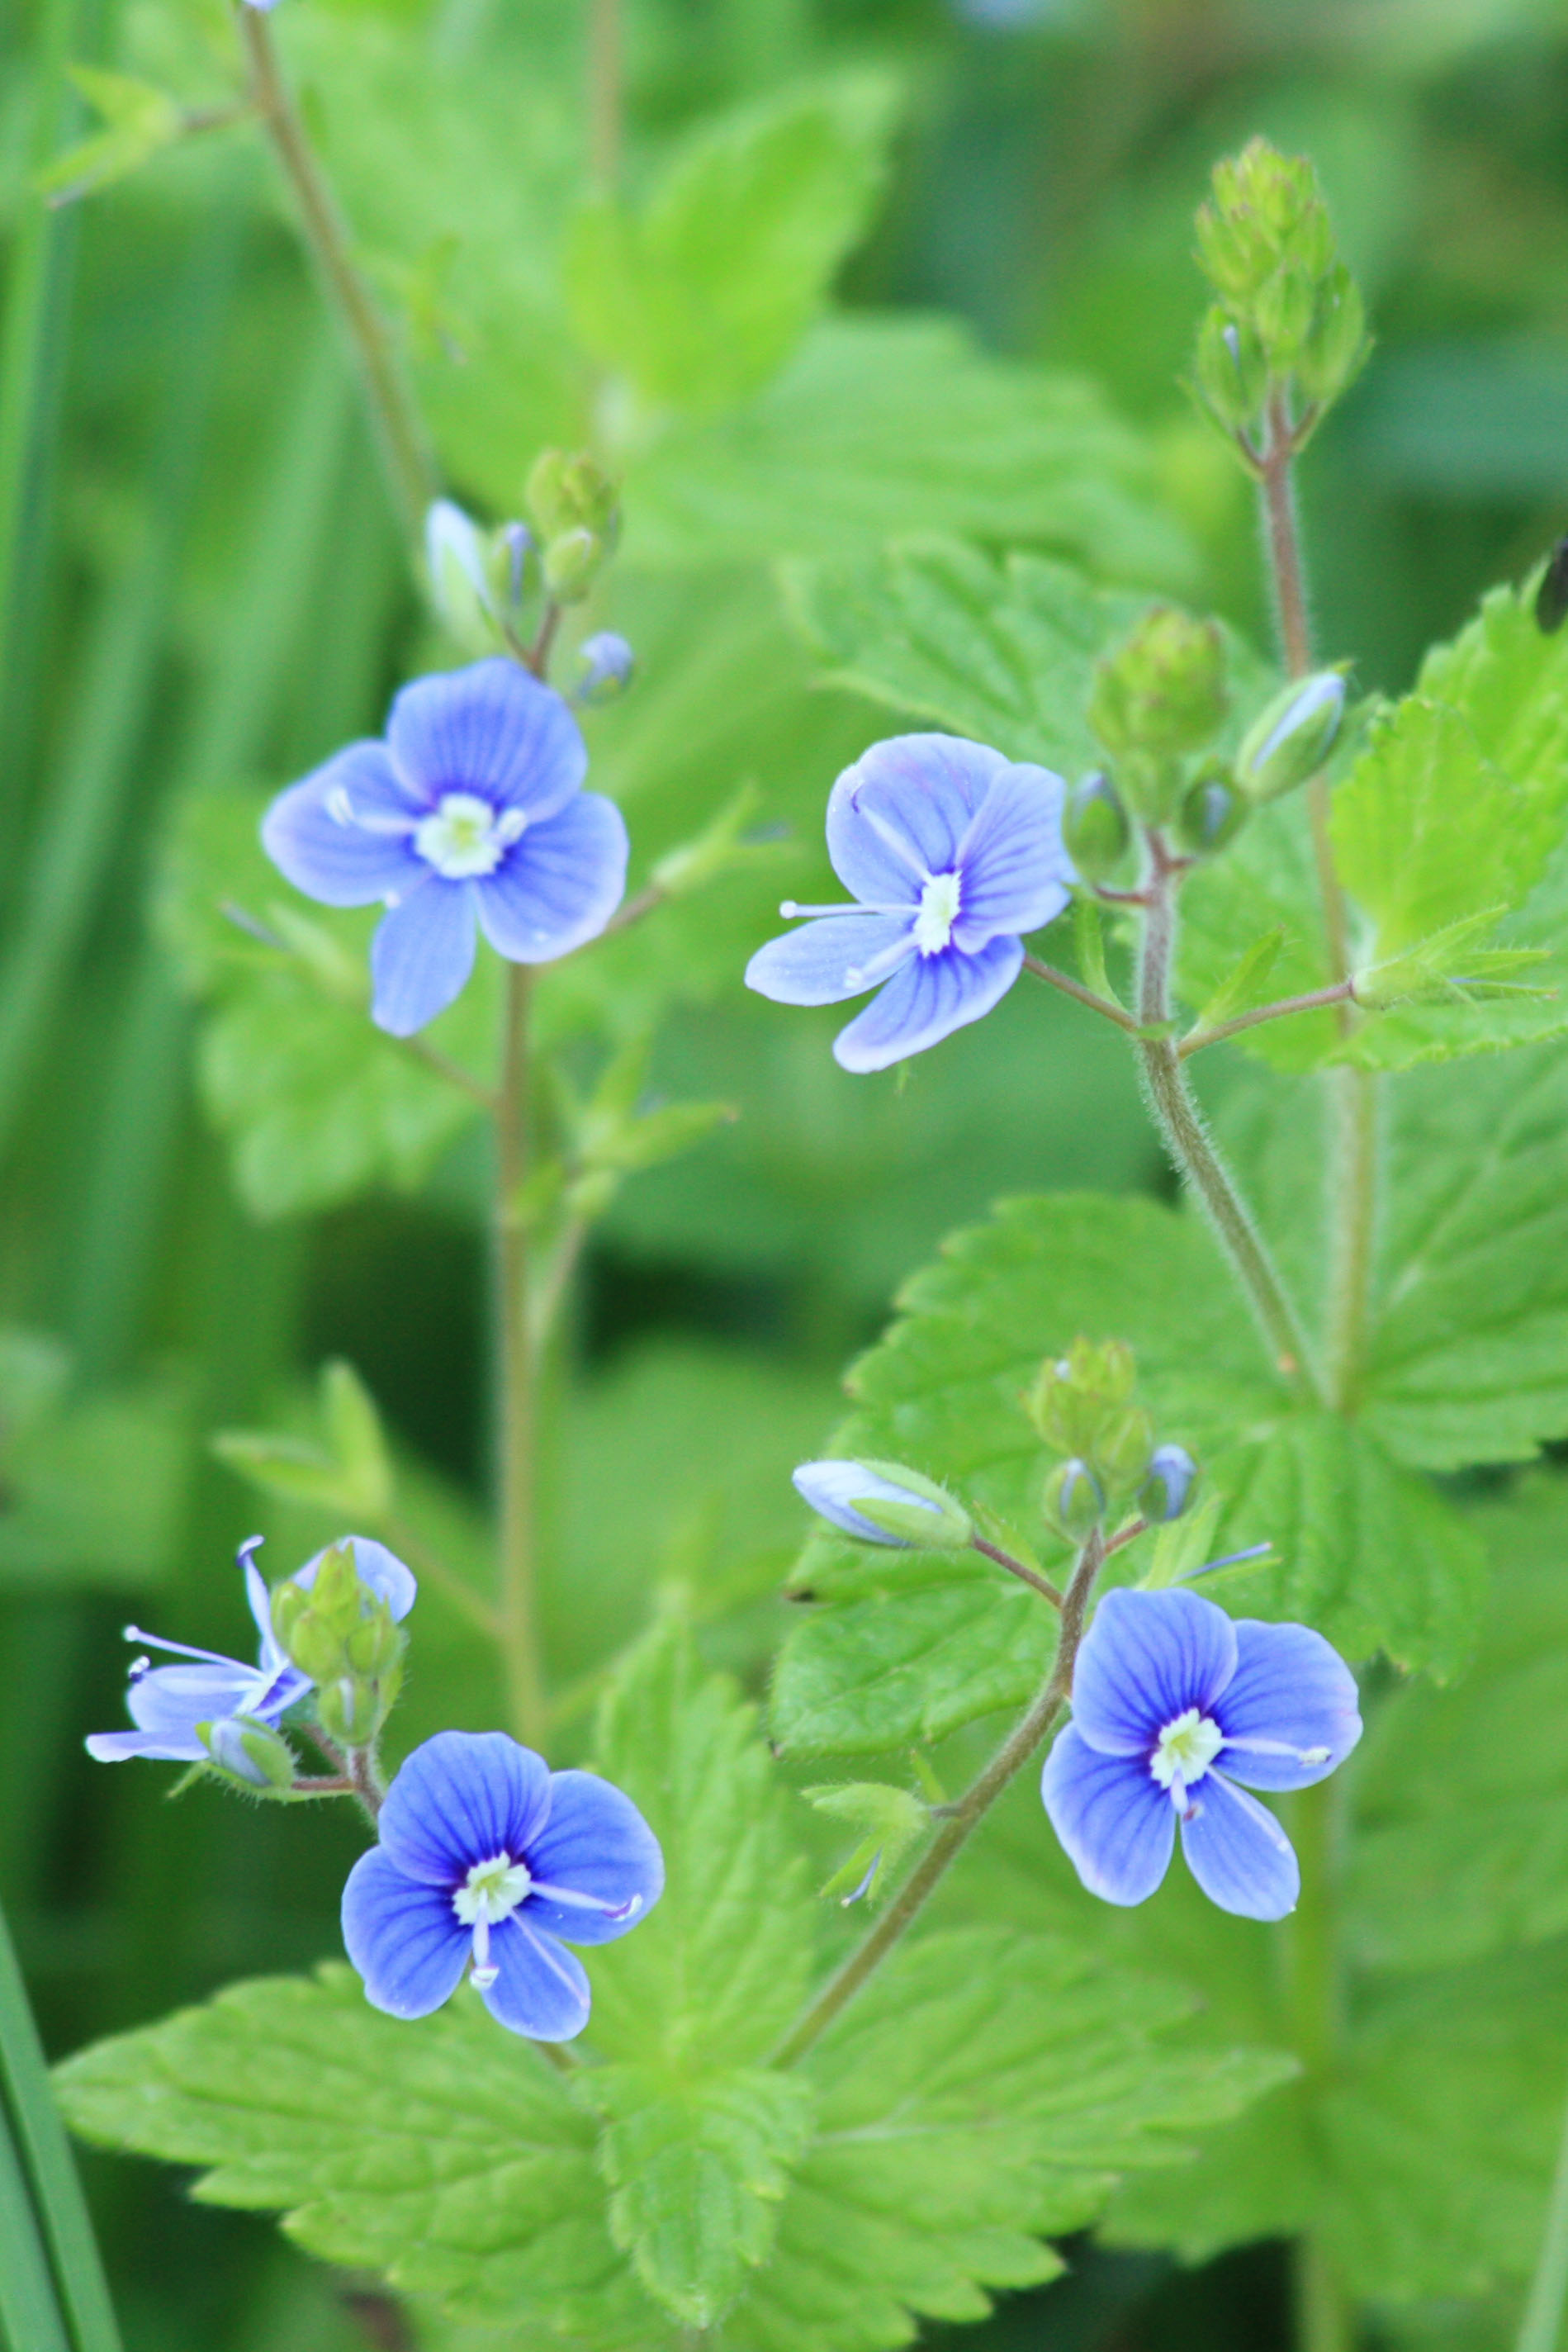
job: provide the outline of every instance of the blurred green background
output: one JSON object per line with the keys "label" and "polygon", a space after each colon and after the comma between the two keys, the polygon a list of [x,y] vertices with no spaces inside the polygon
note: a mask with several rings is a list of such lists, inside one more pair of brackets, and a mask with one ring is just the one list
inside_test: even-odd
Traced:
{"label": "blurred green background", "polygon": [[[886,193],[837,287],[842,315],[946,314],[996,359],[998,413],[1071,375],[1100,387],[1092,429],[1114,444],[1043,492],[1000,441],[993,478],[898,470],[900,428],[883,425],[867,508],[840,495],[834,466],[853,466],[853,386],[825,428],[808,386],[628,479],[628,548],[603,614],[637,644],[643,678],[627,705],[590,722],[598,780],[621,796],[645,854],[678,839],[747,778],[781,839],[774,864],[682,912],[690,961],[654,1053],[660,1088],[733,1102],[740,1117],[698,1153],[625,1188],[588,1258],[557,1383],[546,1469],[551,1656],[559,1684],[581,1688],[672,1577],[697,1591],[712,1650],[759,1685],[779,1627],[772,1591],[802,1524],[787,1473],[831,1427],[843,1360],[877,1329],[892,1289],[951,1226],[1021,1188],[1166,1182],[1119,1050],[1068,1008],[1019,996],[896,1079],[848,1079],[827,1056],[832,1023],[747,999],[737,975],[778,896],[812,876],[826,786],[887,721],[844,691],[821,688],[784,612],[774,564],[925,527],[1060,548],[1120,583],[1168,589],[1265,634],[1248,489],[1178,385],[1200,304],[1189,224],[1213,158],[1258,129],[1316,159],[1379,336],[1375,360],[1306,465],[1306,526],[1323,649],[1392,690],[1492,578],[1522,570],[1568,520],[1568,12],[1559,0],[626,0],[627,179],[705,118],[837,68],[890,74],[899,110]],[[352,1823],[246,1809],[205,1788],[170,1807],[167,1769],[89,1765],[81,1737],[121,1721],[125,1619],[221,1648],[246,1643],[233,1548],[264,1524],[275,1574],[333,1528],[268,1510],[210,1452],[214,1429],[308,1422],[315,1372],[334,1355],[356,1364],[404,1450],[409,1516],[461,1559],[480,1559],[488,1465],[485,1160],[472,1129],[332,1172],[246,1098],[246,1019],[200,1012],[191,795],[242,808],[379,718],[409,666],[444,656],[427,636],[350,379],[298,252],[270,164],[246,131],[213,133],[45,224],[30,177],[56,140],[51,55],[113,62],[221,102],[226,25],[195,0],[11,0],[0,13],[0,234],[5,238],[5,480],[26,488],[0,515],[0,1879],[51,2051],[153,2016],[237,1974],[298,1967],[331,1951]],[[585,26],[577,0],[285,0],[278,20],[377,283],[407,314],[455,491],[497,518],[580,396],[549,276],[582,141]],[[132,2352],[327,2352],[397,2340],[388,2314],[294,2257],[262,2221],[192,2206],[172,2172],[92,2159],[89,2179]],[[1289,2339],[1281,2261],[1264,2247],[1186,2277],[1153,2258],[1086,2255],[1078,2276],[951,2337],[977,2347],[1268,2349]],[[496,1719],[487,1663],[427,1594],[401,1737]],[[1434,2314],[1429,2342],[1460,2346],[1469,2319]],[[610,973],[639,1003],[635,955]]]}

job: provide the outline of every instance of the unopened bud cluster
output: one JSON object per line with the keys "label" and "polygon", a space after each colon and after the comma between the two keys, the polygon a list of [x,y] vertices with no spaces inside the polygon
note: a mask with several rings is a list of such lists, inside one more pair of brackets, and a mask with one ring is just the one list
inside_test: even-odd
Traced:
{"label": "unopened bud cluster", "polygon": [[[621,530],[616,488],[591,457],[549,450],[539,456],[529,474],[525,499],[530,520],[512,520],[487,532],[449,499],[434,501],[425,517],[425,558],[433,604],[447,634],[467,653],[478,656],[503,648],[523,658],[548,606],[577,604],[589,595],[615,549]],[[580,675],[570,698],[594,704],[617,698],[631,683],[634,657],[627,641],[609,631],[585,638],[578,653]]]}
{"label": "unopened bud cluster", "polygon": [[1287,157],[1260,137],[1215,168],[1211,197],[1197,215],[1197,257],[1217,297],[1200,327],[1195,369],[1197,394],[1224,430],[1260,457],[1283,430],[1292,448],[1300,446],[1322,414],[1354,380],[1369,350],[1361,296],[1342,258],[1315,172],[1307,159]]}
{"label": "unopened bud cluster", "polygon": [[351,1545],[344,1544],[326,1552],[308,1588],[290,1580],[273,1594],[273,1631],[290,1659],[316,1685],[316,1717],[329,1739],[347,1749],[370,1748],[395,1699],[402,1681],[404,1638],[387,1602],[358,1577]]}
{"label": "unopened bud cluster", "polygon": [[1173,607],[1155,606],[1123,645],[1097,665],[1088,713],[1091,726],[1108,756],[1108,769],[1087,777],[1070,793],[1063,819],[1064,840],[1081,879],[1090,885],[1110,878],[1131,845],[1134,817],[1145,824],[1168,826],[1176,846],[1188,856],[1212,856],[1232,841],[1251,809],[1300,787],[1322,767],[1337,738],[1348,697],[1343,671],[1333,667],[1290,683],[1257,714],[1232,761],[1208,749],[1227,716],[1226,648],[1216,624],[1194,619]]}
{"label": "unopened bud cluster", "polygon": [[621,531],[617,489],[591,456],[547,450],[536,460],[528,478],[525,500],[538,538],[544,585],[549,595],[559,604],[578,602],[587,595],[614,550]]}
{"label": "unopened bud cluster", "polygon": [[1081,1337],[1063,1358],[1047,1360],[1022,1401],[1039,1434],[1058,1459],[1047,1474],[1040,1502],[1048,1526],[1072,1544],[1082,1544],[1096,1527],[1119,1521],[1131,1508],[1147,1521],[1171,1520],[1185,1512],[1197,1474],[1186,1449],[1168,1442],[1156,1445],[1151,1416],[1137,1400],[1136,1365],[1131,1349],[1119,1340],[1095,1344]]}

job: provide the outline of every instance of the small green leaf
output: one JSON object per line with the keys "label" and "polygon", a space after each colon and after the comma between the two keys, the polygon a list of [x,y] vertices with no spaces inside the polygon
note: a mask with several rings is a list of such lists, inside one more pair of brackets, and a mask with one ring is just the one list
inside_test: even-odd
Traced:
{"label": "small green leaf", "polygon": [[1263,1003],[1265,986],[1288,938],[1284,927],[1278,925],[1253,941],[1199,1012],[1193,1028],[1197,1034],[1217,1027],[1238,1013]]}
{"label": "small green leaf", "polygon": [[803,1789],[802,1795],[816,1810],[861,1832],[861,1840],[848,1859],[820,1889],[823,1897],[839,1896],[847,1905],[865,1895],[874,1900],[878,1890],[892,1879],[903,1856],[930,1831],[930,1807],[904,1790],[883,1782],[854,1782]]}
{"label": "small green leaf", "polygon": [[385,1517],[392,1504],[393,1471],[375,1403],[352,1367],[340,1359],[323,1366],[319,1388],[319,1417],[324,1443],[320,1446],[287,1434],[236,1431],[218,1432],[212,1440],[213,1450],[222,1461],[261,1491],[288,1501],[314,1505],[347,1520],[374,1527]]}
{"label": "small green leaf", "polygon": [[567,281],[575,325],[591,355],[626,376],[649,404],[698,414],[722,409],[767,381],[784,362],[821,305],[839,263],[863,231],[883,184],[896,92],[884,77],[843,77],[702,128],[666,169],[646,208],[638,215],[608,195],[592,200],[577,217],[567,260]]}
{"label": "small green leaf", "polygon": [[714,2325],[771,2253],[789,2173],[810,2138],[814,2101],[811,2086],[801,2079],[753,2068],[703,2079],[695,2084],[672,2084],[649,2068],[621,2064],[591,2069],[580,2081],[580,2096],[607,2120],[598,2150],[598,2165],[610,2188],[609,2223],[614,2242],[631,2254],[638,2276],[652,2295],[685,2326],[706,2329]]}
{"label": "small green leaf", "polygon": [[186,134],[183,110],[162,89],[131,77],[83,66],[69,68],[71,79],[108,127],[68,150],[35,176],[34,188],[56,205],[74,201],[124,177]]}

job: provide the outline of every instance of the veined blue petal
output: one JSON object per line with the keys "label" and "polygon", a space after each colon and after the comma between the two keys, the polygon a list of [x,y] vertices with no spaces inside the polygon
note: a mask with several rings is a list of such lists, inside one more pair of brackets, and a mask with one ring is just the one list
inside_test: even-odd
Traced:
{"label": "veined blue petal", "polygon": [[134,1730],[89,1735],[84,1742],[89,1753],[96,1761],[114,1761],[142,1758],[151,1760],[203,1761],[207,1752],[198,1738],[170,1740],[157,1733]]}
{"label": "veined blue petal", "polygon": [[534,823],[560,811],[581,783],[589,762],[580,730],[564,698],[509,659],[497,656],[452,672],[425,676],[402,689],[393,701],[387,727],[387,746],[396,768],[411,788],[433,805],[444,793],[471,792],[494,803],[524,810]]}
{"label": "veined blue petal", "polygon": [[401,1872],[382,1847],[376,1847],[360,1857],[348,1876],[341,1901],[341,1929],[348,1956],[363,1979],[368,2000],[378,2009],[404,2021],[423,2017],[442,2006],[460,1982],[471,1946],[471,1931],[457,1919],[449,1892],[416,1883]]}
{"label": "veined blue petal", "polygon": [[1225,1774],[1253,1788],[1285,1791],[1312,1785],[1331,1773],[1356,1745],[1362,1730],[1356,1683],[1347,1665],[1322,1636],[1306,1626],[1237,1620],[1238,1668],[1216,1705],[1213,1714],[1227,1739],[1220,1758]]}
{"label": "veined blue petal", "polygon": [[1233,1622],[1221,1609],[1194,1592],[1170,1589],[1146,1592],[1116,1588],[1102,1599],[1075,1663],[1072,1696],[1073,1720],[1085,1741],[1105,1755],[1148,1754],[1162,1728],[1193,1706],[1208,1715],[1236,1672],[1237,1639]]}
{"label": "veined blue petal", "polygon": [[1290,1842],[1273,1815],[1257,1800],[1212,1768],[1190,1794],[1188,1809],[1181,1822],[1184,1855],[1199,1886],[1222,1910],[1254,1919],[1270,1921],[1281,1918],[1294,1908],[1300,1893],[1300,1870]]}
{"label": "veined blue petal", "polygon": [[659,1843],[636,1806],[622,1790],[593,1774],[568,1769],[552,1776],[549,1818],[527,1846],[526,1862],[534,1880],[580,1901],[556,1900],[549,1891],[530,1893],[517,1916],[525,1924],[576,1944],[595,1945],[613,1940],[637,1925],[658,1901],[664,1886],[664,1863]]}
{"label": "veined blue petal", "polygon": [[446,881],[422,866],[422,883],[384,916],[371,941],[371,964],[374,988],[373,1017],[378,1025],[394,1036],[408,1036],[425,1026],[460,994],[472,971],[476,946],[476,914],[469,883]]}
{"label": "veined blue petal", "polygon": [[1038,765],[1010,765],[996,777],[970,824],[956,856],[962,881],[959,912],[953,944],[970,952],[998,934],[1027,934],[1052,920],[1067,903],[1073,870],[1062,844],[1061,823],[1065,789],[1061,779]]}
{"label": "veined blue petal", "polygon": [[746,985],[774,1002],[794,1005],[820,1005],[845,1001],[875,983],[864,973],[906,941],[913,954],[913,909],[909,915],[850,912],[809,919],[793,931],[767,943],[751,957],[745,972]]}
{"label": "veined blue petal", "polygon": [[505,1853],[515,1861],[524,1857],[544,1825],[550,1808],[550,1773],[543,1759],[503,1733],[471,1734],[448,1730],[436,1735],[413,1750],[397,1772],[382,1810],[378,1826],[382,1848],[407,1877],[449,1890],[464,1880],[472,1866]]}
{"label": "veined blue petal", "polygon": [[1072,1723],[1060,1734],[1043,1767],[1041,1799],[1056,1833],[1085,1887],[1103,1899],[1124,1907],[1144,1902],[1161,1884],[1171,1858],[1176,1827],[1175,1807],[1139,1759],[1100,1752],[1089,1747]]}
{"label": "veined blue petal", "polygon": [[591,1988],[582,1964],[552,1936],[535,1929],[525,1912],[517,1913],[492,1931],[489,1957],[497,1970],[495,1980],[482,1990],[482,1998],[497,2021],[513,2032],[538,2041],[559,2042],[573,2039],[587,2023],[591,2008]]}
{"label": "veined blue petal", "polygon": [[1009,765],[999,752],[959,738],[934,733],[904,735],[874,744],[836,781],[829,799],[826,824],[828,851],[836,874],[857,898],[873,905],[895,905],[917,898],[925,877],[954,867],[960,842],[992,782]]}
{"label": "veined blue petal", "polygon": [[580,793],[546,821],[531,823],[497,870],[474,883],[479,920],[491,944],[510,961],[531,964],[557,960],[601,933],[623,897],[629,845],[625,825],[617,805],[601,794]]}
{"label": "veined blue petal", "polygon": [[[412,1571],[382,1543],[356,1534],[339,1538],[338,1542],[351,1545],[357,1575],[377,1596],[387,1602],[393,1621],[400,1622],[409,1614],[417,1596],[417,1582]],[[336,1547],[327,1547],[316,1554],[291,1580],[308,1591],[312,1586],[327,1550]]]}
{"label": "veined blue petal", "polygon": [[308,777],[275,799],[261,824],[263,848],[290,883],[318,902],[337,907],[363,907],[413,888],[427,870],[412,847],[413,831],[423,811],[416,795],[401,781],[382,743],[366,740],[350,744]]}
{"label": "veined blue petal", "polygon": [[266,1686],[256,1669],[234,1662],[226,1664],[191,1664],[157,1667],[131,1681],[127,1695],[128,1709],[137,1728],[179,1744],[182,1749],[197,1756],[206,1754],[193,1729],[199,1722],[225,1718],[240,1713],[258,1714],[266,1696]]}
{"label": "veined blue petal", "polygon": [[976,954],[967,955],[951,947],[930,955],[917,953],[898,968],[872,1001],[837,1037],[832,1052],[841,1066],[856,1074],[883,1069],[941,1041],[956,1030],[983,1017],[1010,988],[1022,967],[1023,942],[1015,937],[995,939]]}

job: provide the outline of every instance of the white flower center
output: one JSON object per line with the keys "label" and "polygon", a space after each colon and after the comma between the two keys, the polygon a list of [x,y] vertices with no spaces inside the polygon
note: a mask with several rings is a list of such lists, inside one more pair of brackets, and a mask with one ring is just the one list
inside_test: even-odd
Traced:
{"label": "white flower center", "polygon": [[464,1885],[453,1892],[453,1906],[461,1923],[473,1928],[473,1981],[481,1990],[495,1983],[499,1970],[490,1960],[490,1927],[508,1919],[534,1885],[531,1874],[525,1864],[513,1862],[506,1852],[472,1865]]}
{"label": "white flower center", "polygon": [[1168,1790],[1176,1807],[1185,1807],[1186,1789],[1203,1778],[1226,1740],[1218,1724],[1193,1706],[1164,1727],[1150,1759],[1150,1774],[1161,1787]]}
{"label": "white flower center", "polygon": [[959,910],[961,884],[959,873],[953,871],[933,876],[925,882],[914,927],[914,939],[919,952],[929,955],[947,948]]}
{"label": "white flower center", "polygon": [[444,793],[435,810],[421,820],[413,835],[415,851],[444,878],[456,879],[486,876],[494,871],[507,848],[523,833],[528,820],[522,811],[509,808],[497,812],[488,801],[475,793],[457,792]]}

